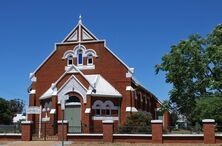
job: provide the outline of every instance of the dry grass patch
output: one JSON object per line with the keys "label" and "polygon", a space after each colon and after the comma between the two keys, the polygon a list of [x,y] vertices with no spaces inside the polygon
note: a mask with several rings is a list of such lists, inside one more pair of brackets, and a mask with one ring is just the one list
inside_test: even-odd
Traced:
{"label": "dry grass patch", "polygon": [[211,144],[213,145],[207,144],[183,144],[177,143],[179,144],[156,144],[140,143],[110,143],[94,142],[74,142],[70,145],[73,146],[222,146],[222,144]]}

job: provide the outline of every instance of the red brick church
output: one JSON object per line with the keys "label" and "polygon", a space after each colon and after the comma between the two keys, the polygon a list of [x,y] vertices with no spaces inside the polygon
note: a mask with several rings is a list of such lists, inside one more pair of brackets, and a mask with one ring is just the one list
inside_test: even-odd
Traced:
{"label": "red brick church", "polygon": [[29,106],[41,107],[42,119],[39,119],[39,115],[29,115],[28,120],[33,121],[37,127],[38,126],[37,122],[48,121],[53,128],[52,133],[57,134],[57,121],[62,120],[61,99],[69,97],[67,98],[65,106],[64,117],[68,122],[68,133],[102,133],[102,120],[113,120],[115,129],[119,125],[123,124],[126,117],[135,112],[141,111],[150,113],[155,120],[157,117],[157,110],[161,104],[157,97],[140,84],[134,77],[134,68],[129,67],[115,54],[106,46],[106,40],[100,40],[82,24],[81,18],[75,28],[66,36],[62,42],[55,44],[55,47],[51,54],[46,58],[34,72],[30,74],[30,80],[33,82],[29,88]]}

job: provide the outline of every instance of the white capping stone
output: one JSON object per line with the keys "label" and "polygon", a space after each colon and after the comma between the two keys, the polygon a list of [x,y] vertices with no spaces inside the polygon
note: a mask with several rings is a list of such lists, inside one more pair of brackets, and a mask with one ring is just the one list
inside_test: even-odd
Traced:
{"label": "white capping stone", "polygon": [[126,112],[130,112],[131,111],[131,107],[126,107]]}
{"label": "white capping stone", "polygon": [[201,121],[204,123],[215,123],[215,120],[213,119],[205,119]]}
{"label": "white capping stone", "polygon": [[102,123],[106,124],[113,123],[114,123],[114,120],[103,120]]}
{"label": "white capping stone", "polygon": [[85,111],[85,113],[88,113],[86,114],[91,113],[91,108],[86,108]]}
{"label": "white capping stone", "polygon": [[32,124],[34,122],[32,121],[22,121],[21,124]]}
{"label": "white capping stone", "polygon": [[29,94],[36,94],[36,90],[31,90]]}
{"label": "white capping stone", "polygon": [[126,112],[138,112],[138,110],[134,107],[126,107]]}
{"label": "white capping stone", "polygon": [[138,112],[138,110],[134,107],[132,107],[132,112]]}
{"label": "white capping stone", "polygon": [[50,121],[50,117],[46,117],[42,118],[43,123],[44,122],[46,122]]}
{"label": "white capping stone", "polygon": [[153,124],[162,123],[164,122],[161,120],[151,120],[152,125]]}
{"label": "white capping stone", "polygon": [[[56,122],[60,124],[62,123],[62,120],[60,120],[58,121]],[[68,123],[68,121],[67,120],[63,120],[63,123]]]}
{"label": "white capping stone", "polygon": [[51,109],[50,112],[50,114],[55,114],[56,113],[56,109]]}
{"label": "white capping stone", "polygon": [[130,86],[126,86],[126,91],[134,91],[135,89],[134,88]]}

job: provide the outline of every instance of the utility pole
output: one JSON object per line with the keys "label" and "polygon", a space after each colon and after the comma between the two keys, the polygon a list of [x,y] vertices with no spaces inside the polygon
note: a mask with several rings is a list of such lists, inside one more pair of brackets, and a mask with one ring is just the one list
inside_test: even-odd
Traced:
{"label": "utility pole", "polygon": [[64,113],[66,100],[68,99],[68,95],[64,95],[62,99],[60,101],[62,113],[62,146],[64,146]]}

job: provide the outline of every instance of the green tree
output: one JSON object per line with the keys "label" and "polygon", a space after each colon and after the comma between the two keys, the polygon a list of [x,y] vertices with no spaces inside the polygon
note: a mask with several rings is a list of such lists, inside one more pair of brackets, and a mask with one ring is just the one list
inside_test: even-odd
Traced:
{"label": "green tree", "polygon": [[164,114],[164,112],[167,112],[171,110],[171,108],[172,110],[171,105],[169,100],[164,100],[161,105],[159,111],[161,114]]}
{"label": "green tree", "polygon": [[12,123],[13,118],[16,113],[22,113],[23,108],[24,106],[24,102],[21,100],[17,99],[9,100],[10,101],[6,100],[5,99],[0,97],[0,124],[8,124]]}
{"label": "green tree", "polygon": [[0,97],[0,124],[12,123],[11,122],[11,112],[9,108],[8,107],[8,101]]}
{"label": "green tree", "polygon": [[209,89],[219,91],[217,92],[222,93],[222,24],[220,25],[219,25],[213,30],[211,34],[208,35],[207,42],[206,54],[208,61],[208,65],[207,67],[210,73],[209,74]]}
{"label": "green tree", "polygon": [[213,96],[212,97],[208,96],[197,100],[196,103],[196,107],[193,113],[193,121],[200,122],[203,120],[201,119],[208,119],[210,118],[215,119],[216,122],[222,123],[222,113],[221,115],[222,108],[222,99],[221,97]]}
{"label": "green tree", "polygon": [[170,97],[170,101],[176,105],[179,112],[184,115],[189,119],[187,120],[192,120],[192,112],[196,106],[196,100],[203,97],[211,95],[217,95],[221,96],[222,92],[222,30],[222,25],[218,25],[206,38],[202,38],[199,34],[192,35],[186,40],[181,40],[177,45],[173,45],[170,52],[162,57],[162,63],[155,66],[157,75],[160,71],[164,71],[166,74],[166,82],[172,84],[173,86],[172,90],[169,93]]}
{"label": "green tree", "polygon": [[9,105],[9,107],[10,111],[14,114],[18,113],[22,113],[24,107],[24,103],[23,100],[17,99],[13,99],[8,101]]}
{"label": "green tree", "polygon": [[152,118],[150,114],[143,112],[138,112],[134,113],[127,117],[123,126],[119,126],[118,129],[118,133],[149,133],[151,132],[151,128],[150,126]]}

